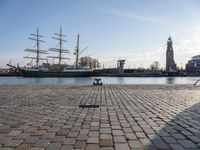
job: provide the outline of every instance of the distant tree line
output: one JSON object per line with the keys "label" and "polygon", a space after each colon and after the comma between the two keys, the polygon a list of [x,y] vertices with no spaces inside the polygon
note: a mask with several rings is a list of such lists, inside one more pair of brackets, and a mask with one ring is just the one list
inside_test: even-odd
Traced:
{"label": "distant tree line", "polygon": [[150,70],[155,70],[153,71],[157,70],[160,70],[160,65],[158,61],[153,62],[150,66]]}
{"label": "distant tree line", "polygon": [[92,69],[93,68],[99,68],[100,66],[100,64],[98,60],[93,58],[89,56],[84,56],[86,57],[81,57],[79,60],[79,66],[84,67],[88,67]]}

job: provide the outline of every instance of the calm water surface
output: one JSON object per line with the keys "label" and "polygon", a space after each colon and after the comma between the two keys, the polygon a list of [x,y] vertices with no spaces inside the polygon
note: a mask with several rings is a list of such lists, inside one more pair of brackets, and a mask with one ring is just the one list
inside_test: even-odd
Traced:
{"label": "calm water surface", "polygon": [[95,78],[101,78],[103,83],[106,84],[194,84],[200,77],[93,77],[75,78],[33,78],[15,77],[0,77],[0,84],[70,84],[85,85],[89,85],[93,83],[94,79]]}

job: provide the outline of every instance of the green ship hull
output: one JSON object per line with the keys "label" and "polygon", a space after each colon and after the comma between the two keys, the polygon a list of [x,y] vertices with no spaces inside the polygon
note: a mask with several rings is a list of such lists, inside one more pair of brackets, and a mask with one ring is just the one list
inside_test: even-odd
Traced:
{"label": "green ship hull", "polygon": [[92,75],[92,71],[78,71],[62,72],[52,72],[46,71],[48,72],[44,71],[36,71],[22,70],[23,76],[26,77],[87,77]]}

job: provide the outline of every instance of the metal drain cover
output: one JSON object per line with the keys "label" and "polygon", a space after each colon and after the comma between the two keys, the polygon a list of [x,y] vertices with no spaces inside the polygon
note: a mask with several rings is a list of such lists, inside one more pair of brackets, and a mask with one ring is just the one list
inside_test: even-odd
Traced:
{"label": "metal drain cover", "polygon": [[79,105],[79,108],[99,108],[99,105]]}

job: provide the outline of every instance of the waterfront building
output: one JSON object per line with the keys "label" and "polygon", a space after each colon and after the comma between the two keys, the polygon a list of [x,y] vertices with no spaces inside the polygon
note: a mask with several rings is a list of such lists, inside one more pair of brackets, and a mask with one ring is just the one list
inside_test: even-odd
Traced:
{"label": "waterfront building", "polygon": [[9,75],[11,73],[11,69],[0,69],[0,75]]}
{"label": "waterfront building", "polygon": [[117,67],[119,71],[119,74],[124,74],[124,70],[125,60],[118,60],[117,63]]}
{"label": "waterfront building", "polygon": [[199,72],[200,70],[200,55],[195,55],[197,56],[193,56],[191,59],[191,61],[190,59],[186,65],[186,70],[189,72]]}
{"label": "waterfront building", "polygon": [[171,37],[169,37],[167,43],[166,59],[166,71],[169,72],[175,72],[176,70],[176,65],[174,59],[173,44]]}

